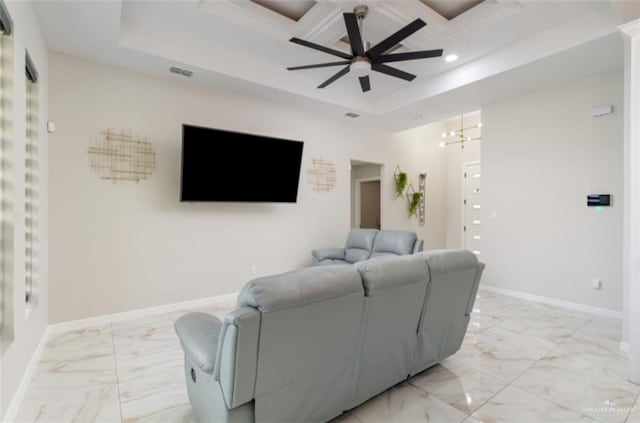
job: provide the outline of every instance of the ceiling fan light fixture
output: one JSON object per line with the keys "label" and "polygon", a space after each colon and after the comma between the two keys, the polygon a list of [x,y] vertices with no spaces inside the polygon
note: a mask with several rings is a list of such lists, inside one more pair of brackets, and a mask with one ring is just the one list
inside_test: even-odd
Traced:
{"label": "ceiling fan light fixture", "polygon": [[358,77],[363,77],[369,75],[371,71],[371,65],[370,61],[364,58],[356,57],[350,66],[350,71],[354,73]]}

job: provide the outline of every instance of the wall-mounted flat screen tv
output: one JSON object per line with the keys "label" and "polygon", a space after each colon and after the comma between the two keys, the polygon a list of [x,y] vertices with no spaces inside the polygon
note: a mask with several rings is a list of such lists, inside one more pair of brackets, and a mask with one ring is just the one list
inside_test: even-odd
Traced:
{"label": "wall-mounted flat screen tv", "polygon": [[303,147],[303,142],[195,126],[184,124],[183,128],[182,143],[181,202],[275,202],[296,203],[297,197]]}

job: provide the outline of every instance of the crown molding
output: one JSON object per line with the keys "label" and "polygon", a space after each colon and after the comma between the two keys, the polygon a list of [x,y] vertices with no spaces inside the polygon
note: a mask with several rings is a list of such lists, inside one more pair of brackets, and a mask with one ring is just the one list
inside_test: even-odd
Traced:
{"label": "crown molding", "polygon": [[624,35],[632,39],[640,38],[640,19],[638,19],[618,26],[618,30]]}

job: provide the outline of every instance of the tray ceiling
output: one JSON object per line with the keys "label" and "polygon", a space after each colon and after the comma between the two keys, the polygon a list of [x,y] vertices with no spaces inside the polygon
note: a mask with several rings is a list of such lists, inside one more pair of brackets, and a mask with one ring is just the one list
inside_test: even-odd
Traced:
{"label": "tray ceiling", "polygon": [[[322,45],[347,52],[350,48],[344,41],[346,32],[342,14],[362,2],[345,0],[302,1],[274,0],[241,1],[237,0],[117,1],[74,2],[50,0],[34,3],[49,49],[106,63],[135,69],[194,84],[229,87],[239,91],[263,95],[272,100],[282,99],[343,116],[346,111],[356,111],[363,119],[368,115],[376,125],[396,128],[421,123],[405,121],[408,115],[434,115],[425,111],[431,104],[441,104],[443,96],[455,98],[461,108],[467,107],[453,94],[465,86],[482,83],[499,75],[615,33],[620,21],[609,1],[576,2],[572,1],[536,2],[473,0],[454,2],[434,0],[370,1],[363,33],[366,41],[373,45],[417,18],[424,20],[428,25],[396,47],[398,52],[444,48],[444,54],[456,54],[460,59],[450,63],[441,58],[409,62],[394,62],[396,68],[418,75],[412,83],[376,73],[371,74],[372,91],[362,94],[356,76],[348,74],[325,89],[316,89],[318,85],[336,72],[332,69],[316,69],[288,72],[285,67],[332,61],[332,56],[288,42],[291,37],[298,37]],[[171,66],[194,71],[193,77],[188,79],[168,73]],[[598,51],[589,55],[597,66]],[[456,9],[442,9],[446,4],[455,3]]]}
{"label": "tray ceiling", "polygon": [[294,1],[290,0],[249,0],[274,12],[297,22],[317,3],[313,0],[298,0]]}
{"label": "tray ceiling", "polygon": [[454,19],[483,2],[485,0],[419,0],[424,4],[448,20]]}

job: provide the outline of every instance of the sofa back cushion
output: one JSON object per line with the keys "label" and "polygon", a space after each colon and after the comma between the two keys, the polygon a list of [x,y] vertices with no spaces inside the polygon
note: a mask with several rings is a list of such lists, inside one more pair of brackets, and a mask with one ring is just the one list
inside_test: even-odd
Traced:
{"label": "sofa back cushion", "polygon": [[442,250],[415,254],[426,259],[429,271],[429,283],[418,330],[418,345],[416,357],[416,364],[411,374],[415,374],[453,354],[459,349],[466,332],[484,265],[478,261],[475,255],[465,250]]}
{"label": "sofa back cushion", "polygon": [[365,320],[362,337],[358,374],[350,406],[357,405],[407,378],[413,367],[417,342],[417,330],[428,282],[427,258],[414,255],[378,257],[356,264],[362,278],[365,290]]}
{"label": "sofa back cushion", "polygon": [[375,239],[371,256],[371,258],[386,255],[403,255],[412,254],[417,238],[416,232],[404,231],[383,230],[378,233]]}
{"label": "sofa back cushion", "polygon": [[373,245],[378,232],[376,229],[352,229],[348,235],[345,246],[345,260],[350,263],[353,263],[365,260],[370,257]]}
{"label": "sofa back cushion", "polygon": [[353,384],[355,361],[364,305],[364,293],[360,276],[355,266],[338,265],[307,268],[292,272],[258,279],[249,283],[242,289],[238,301],[238,306],[253,307],[260,311],[261,316],[255,388],[255,421],[291,422],[296,421],[327,421],[341,414],[346,408]]}
{"label": "sofa back cushion", "polygon": [[263,313],[287,309],[298,308],[303,306],[353,294],[363,295],[363,288],[358,272],[350,266],[342,265],[332,265],[334,266],[313,267],[255,279],[245,284],[238,296],[237,307],[252,307]]}

